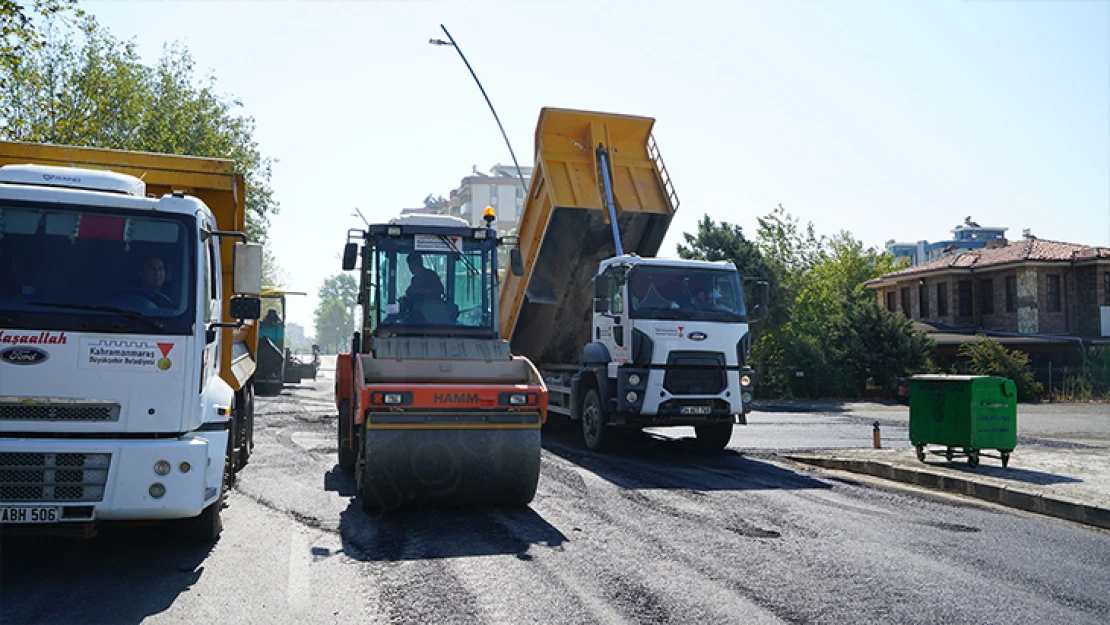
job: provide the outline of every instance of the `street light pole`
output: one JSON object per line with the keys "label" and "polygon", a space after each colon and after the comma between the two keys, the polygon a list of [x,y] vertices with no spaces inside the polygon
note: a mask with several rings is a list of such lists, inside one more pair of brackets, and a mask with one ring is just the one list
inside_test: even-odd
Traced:
{"label": "street light pole", "polygon": [[504,139],[511,155],[522,186],[524,195],[527,196],[528,189],[513,149],[501,122],[490,100],[472,67],[467,60],[461,49],[447,30],[445,26],[441,24],[441,28],[447,37],[448,41],[433,38],[428,42],[433,45],[451,46],[455,48],[475,81],[492,113]]}

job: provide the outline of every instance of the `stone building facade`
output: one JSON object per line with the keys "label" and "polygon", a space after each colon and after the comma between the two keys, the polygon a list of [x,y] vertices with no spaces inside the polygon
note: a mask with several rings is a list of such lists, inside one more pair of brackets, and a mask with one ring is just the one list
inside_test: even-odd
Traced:
{"label": "stone building facade", "polygon": [[1002,240],[983,249],[940,258],[884,275],[866,284],[877,292],[880,304],[939,332],[976,333],[1011,335],[1075,337],[1096,340],[1110,339],[1110,248],[1096,247],[1030,238],[1013,242]]}

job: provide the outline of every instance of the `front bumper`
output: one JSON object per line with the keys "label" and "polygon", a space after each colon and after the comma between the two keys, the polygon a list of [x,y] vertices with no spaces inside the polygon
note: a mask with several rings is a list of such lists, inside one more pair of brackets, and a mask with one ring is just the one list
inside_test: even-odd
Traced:
{"label": "front bumper", "polygon": [[[219,497],[227,435],[227,431],[211,431],[168,439],[140,440],[106,439],[0,439],[0,507],[59,507],[63,522],[86,522],[96,520],[150,520],[194,517]],[[158,475],[153,467],[160,461],[167,461],[171,470],[165,475]],[[165,493],[157,498],[150,492],[153,484],[161,484]]]}
{"label": "front bumper", "polygon": [[[629,423],[644,424],[654,424],[693,425],[714,422],[736,415],[742,417],[751,411],[752,385],[742,386],[741,381],[745,375],[754,382],[754,372],[749,369],[725,371],[725,386],[718,394],[675,394],[668,391],[664,382],[666,369],[635,369],[621,367],[617,381],[617,414]],[[707,408],[709,412],[700,412],[696,414],[684,414],[683,409],[692,407]],[[630,383],[631,374],[636,374],[640,381],[634,385]],[[632,397],[633,393],[637,401],[628,401]]]}

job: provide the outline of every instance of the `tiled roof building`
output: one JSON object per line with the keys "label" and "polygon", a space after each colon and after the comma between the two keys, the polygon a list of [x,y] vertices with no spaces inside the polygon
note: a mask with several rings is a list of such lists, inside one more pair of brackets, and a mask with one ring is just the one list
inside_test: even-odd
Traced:
{"label": "tiled roof building", "polygon": [[957,346],[979,332],[998,338],[1001,342],[1028,345],[1039,343],[1110,343],[1110,248],[1039,239],[1030,236],[1018,241],[994,240],[985,248],[946,256],[890,273],[868,282],[867,286],[875,290],[881,304],[890,310],[901,312],[930,331],[937,343],[939,353],[945,345]]}

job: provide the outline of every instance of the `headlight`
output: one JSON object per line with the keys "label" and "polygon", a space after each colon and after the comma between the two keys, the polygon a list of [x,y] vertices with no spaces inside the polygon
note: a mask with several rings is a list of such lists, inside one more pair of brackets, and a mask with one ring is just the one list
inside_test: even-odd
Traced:
{"label": "headlight", "polygon": [[635,403],[639,398],[638,394],[633,391],[629,391],[626,395],[626,399],[628,403]]}
{"label": "headlight", "polygon": [[524,394],[511,394],[509,398],[511,405],[525,405],[527,402],[527,396]]}
{"label": "headlight", "polygon": [[160,483],[155,483],[150,486],[148,491],[151,497],[156,499],[160,498],[165,495],[166,490],[165,486]]}
{"label": "headlight", "polygon": [[153,469],[156,474],[160,476],[166,475],[171,471],[171,466],[169,462],[164,460],[158,460],[154,465]]}
{"label": "headlight", "polygon": [[384,403],[387,404],[397,405],[402,403],[402,395],[399,393],[386,393],[384,396]]}
{"label": "headlight", "polygon": [[750,375],[742,375],[740,379],[741,385],[745,387],[750,386],[752,382]]}
{"label": "headlight", "polygon": [[747,404],[751,403],[753,398],[752,393],[748,392],[744,392],[742,395],[742,403]]}
{"label": "headlight", "polygon": [[184,461],[179,464],[179,470],[183,473],[188,473],[191,469],[191,465],[188,461]]}
{"label": "headlight", "polygon": [[634,373],[629,375],[628,379],[628,383],[634,386],[639,385],[641,381],[641,377],[637,374]]}

